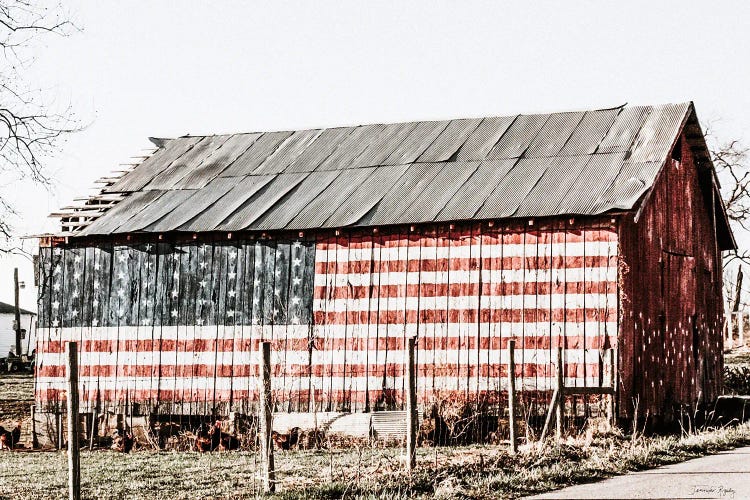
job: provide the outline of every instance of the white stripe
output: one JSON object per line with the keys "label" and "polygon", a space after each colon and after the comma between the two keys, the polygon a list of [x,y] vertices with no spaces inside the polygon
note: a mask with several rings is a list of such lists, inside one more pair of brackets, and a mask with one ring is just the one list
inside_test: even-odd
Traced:
{"label": "white stripe", "polygon": [[[551,255],[572,257],[591,256],[614,256],[618,254],[618,241],[601,241],[558,243],[520,244],[502,244],[498,239],[498,243],[448,246],[422,246],[421,253],[419,246],[407,246],[405,239],[402,244],[396,247],[375,247],[375,259],[384,262],[392,262],[406,259],[406,248],[422,260],[426,260],[466,258],[491,258],[510,257],[542,257]],[[316,262],[331,262],[370,261],[372,252],[371,248],[354,248],[341,247],[327,250],[320,249],[316,251]]]}
{"label": "white stripe", "polygon": [[[566,307],[570,309],[593,308],[605,308],[617,305],[617,294],[543,294],[541,295],[528,295],[482,296],[483,307],[499,309],[523,309],[528,308],[545,309]],[[480,298],[475,295],[471,296],[447,297],[446,296],[430,297],[430,309],[426,304],[426,298],[421,299],[412,296],[406,297],[380,298],[379,302],[381,310],[397,311],[406,310],[413,311],[417,310],[478,309]],[[332,300],[318,299],[313,300],[313,310],[340,313],[350,311],[371,311],[370,298],[352,299],[341,298]]]}
{"label": "white stripe", "polygon": [[[617,282],[618,267],[613,265],[608,267],[586,268],[527,269],[505,270],[481,270],[481,283],[518,283],[541,282],[553,283],[580,282],[587,281],[592,282]],[[409,283],[430,283],[434,284],[461,283],[478,283],[480,271],[449,270],[451,271],[393,272],[373,273],[373,284],[380,284],[403,285]],[[326,274],[316,273],[314,277],[314,285],[320,287],[324,286],[331,287],[349,286],[353,279],[359,280],[363,279],[362,275],[352,278],[359,273],[332,273]],[[598,272],[598,277],[593,279],[594,274]]]}

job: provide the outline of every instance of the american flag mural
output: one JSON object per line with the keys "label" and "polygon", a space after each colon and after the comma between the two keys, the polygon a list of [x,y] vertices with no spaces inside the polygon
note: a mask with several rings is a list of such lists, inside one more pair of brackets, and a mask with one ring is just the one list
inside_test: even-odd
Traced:
{"label": "american flag mural", "polygon": [[42,248],[36,395],[39,405],[52,408],[64,401],[64,344],[72,339],[80,343],[81,404],[85,408],[126,405],[156,411],[209,414],[217,409],[246,411],[257,401],[259,342],[272,341],[273,385],[278,411],[339,410],[359,411],[398,408],[403,404],[407,336],[417,336],[417,393],[423,402],[454,396],[500,401],[505,385],[508,340],[516,339],[517,385],[524,391],[546,391],[554,387],[554,351],[564,346],[566,385],[602,386],[602,350],[617,346],[619,303],[617,230],[608,224],[573,225],[566,220],[542,227],[505,224],[494,227],[485,223],[356,231],[298,239],[255,239],[121,244],[102,243]]}

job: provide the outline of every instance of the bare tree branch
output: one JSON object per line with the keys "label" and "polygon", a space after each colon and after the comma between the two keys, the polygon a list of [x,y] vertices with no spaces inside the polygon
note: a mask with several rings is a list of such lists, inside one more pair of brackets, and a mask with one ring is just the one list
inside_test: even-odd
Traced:
{"label": "bare tree branch", "polygon": [[[60,142],[65,135],[79,129],[70,105],[59,110],[50,102],[47,93],[31,84],[26,76],[26,71],[34,60],[34,56],[49,36],[66,36],[77,29],[61,3],[32,2],[28,0],[0,0],[0,47],[4,56],[4,64],[0,68],[0,173],[6,179],[27,179],[44,186],[49,186],[50,179],[45,168],[46,161],[59,150]],[[15,214],[12,206],[0,196],[0,240],[5,240],[5,244],[0,244],[0,251],[10,251],[8,244],[13,235],[13,229],[10,221]]]}

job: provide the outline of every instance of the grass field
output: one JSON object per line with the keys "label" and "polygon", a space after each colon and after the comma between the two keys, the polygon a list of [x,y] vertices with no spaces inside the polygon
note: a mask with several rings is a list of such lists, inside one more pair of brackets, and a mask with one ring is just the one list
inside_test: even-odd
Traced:
{"label": "grass field", "polygon": [[[403,471],[402,450],[398,448],[276,452],[278,498],[401,498],[424,497],[457,498],[511,498],[622,473],[679,461],[750,443],[750,424],[683,437],[631,438],[622,435],[582,436],[559,445],[549,444],[540,450],[525,446],[516,457],[497,446],[474,446],[450,448],[423,448],[419,450],[417,471],[410,477]],[[260,480],[257,456],[250,452],[232,452],[216,453],[139,451],[127,455],[106,451],[86,452],[82,452],[82,487],[85,498],[251,498],[260,495]],[[0,454],[0,498],[61,498],[66,492],[66,455],[60,452],[9,452]]]}

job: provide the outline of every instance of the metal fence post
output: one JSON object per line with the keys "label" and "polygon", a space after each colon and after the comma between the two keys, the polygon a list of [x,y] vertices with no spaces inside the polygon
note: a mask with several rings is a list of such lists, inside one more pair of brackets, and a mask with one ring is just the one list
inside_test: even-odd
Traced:
{"label": "metal fence post", "polygon": [[509,449],[510,453],[515,454],[517,450],[516,408],[515,366],[515,340],[509,340],[508,345],[508,371],[507,375],[508,379],[508,401],[509,423]]}
{"label": "metal fence post", "polygon": [[565,400],[564,381],[564,368],[563,349],[560,345],[557,349],[557,377],[558,399],[556,409],[556,438],[559,442],[562,436],[562,432]]}
{"label": "metal fence post", "polygon": [[271,375],[270,342],[262,342],[262,384],[260,398],[260,431],[262,459],[264,490],[266,493],[275,492],[275,473],[273,449],[273,444],[271,439],[272,427]]}
{"label": "metal fence post", "polygon": [[78,382],[78,347],[76,342],[68,342],[67,347],[68,356],[67,369],[67,380],[68,384],[67,399],[68,448],[69,496],[69,500],[80,500],[80,467],[79,426],[79,418],[78,413],[79,405]]}
{"label": "metal fence post", "polygon": [[415,337],[409,337],[408,342],[407,391],[407,422],[406,420],[407,434],[406,450],[407,456],[407,469],[410,473],[416,466],[416,443],[418,423],[416,388],[415,363]]}

